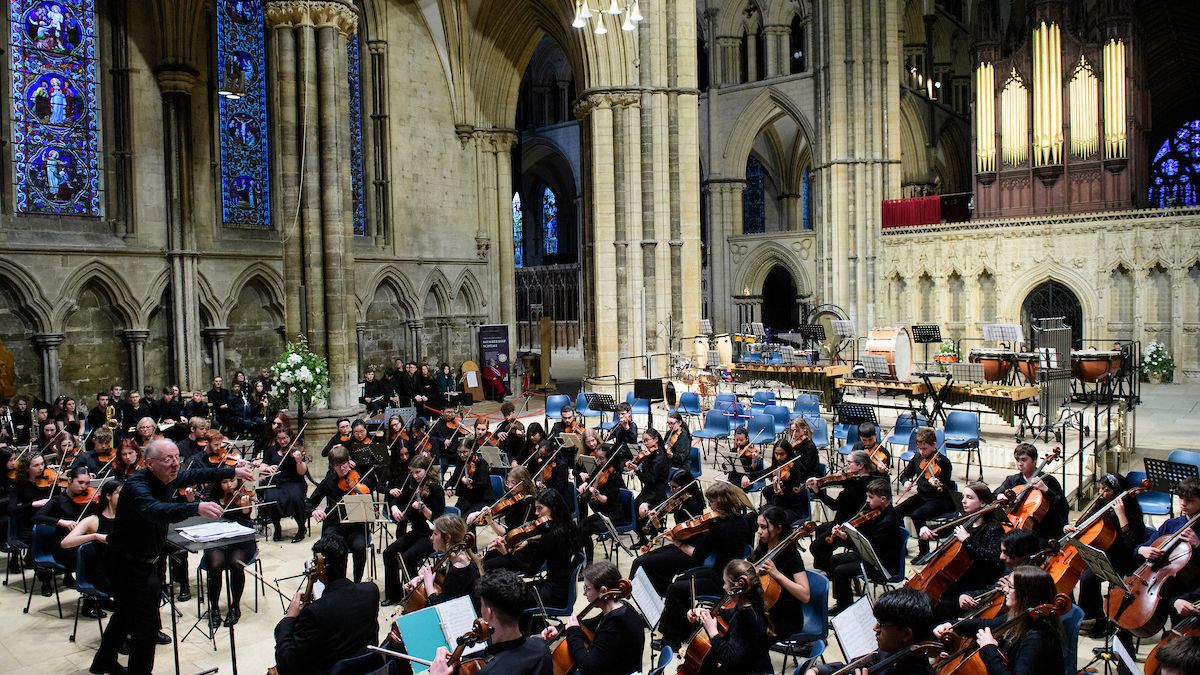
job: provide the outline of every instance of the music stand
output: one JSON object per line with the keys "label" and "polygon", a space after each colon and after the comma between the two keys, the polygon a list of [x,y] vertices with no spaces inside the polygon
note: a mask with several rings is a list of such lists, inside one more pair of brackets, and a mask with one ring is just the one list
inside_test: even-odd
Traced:
{"label": "music stand", "polygon": [[976,363],[953,363],[948,365],[950,374],[953,379],[961,383],[982,383],[984,380],[984,369],[982,364]]}
{"label": "music stand", "polygon": [[890,380],[895,379],[891,372],[885,357],[874,354],[864,354],[861,359],[862,364],[869,375],[874,377],[871,379]]}
{"label": "music stand", "polygon": [[814,348],[814,344],[828,340],[824,325],[819,324],[804,324],[797,327],[797,331],[806,344],[806,349],[810,350]]}
{"label": "music stand", "polygon": [[942,340],[939,324],[914,324],[911,326],[913,342],[924,345],[924,360],[928,369],[928,357],[929,345],[933,343],[941,344]]}
{"label": "music stand", "polygon": [[702,336],[711,335],[713,331],[712,328],[712,323],[710,319],[701,319],[699,331]]}
{"label": "music stand", "polygon": [[865,422],[878,426],[878,420],[874,408],[868,404],[850,403],[839,403],[836,407],[837,424],[851,424],[856,425]]}
{"label": "music stand", "polygon": [[384,423],[394,415],[399,415],[405,428],[409,428],[417,415],[416,407],[389,407],[385,409],[384,416]]}
{"label": "music stand", "polygon": [[601,393],[584,392],[584,397],[589,409],[596,411],[601,412],[601,424],[605,423],[603,413],[615,413],[617,409],[617,403],[612,395]]}
{"label": "music stand", "polygon": [[[847,534],[847,541],[858,553],[864,566],[868,565],[878,570],[884,581],[893,576],[882,563],[869,540],[852,526],[844,523],[842,527]],[[863,569],[864,577],[871,579],[866,569]]]}
{"label": "music stand", "polygon": [[983,340],[1000,343],[1007,343],[1012,350],[1018,350],[1023,342],[1023,334],[1022,327],[1018,324],[1000,324],[983,324]]}
{"label": "music stand", "polygon": [[1179,482],[1186,478],[1200,478],[1200,472],[1195,465],[1156,459],[1148,457],[1144,459],[1146,476],[1154,485],[1154,489],[1169,494],[1174,494]]}
{"label": "music stand", "polygon": [[498,467],[507,466],[507,460],[503,457],[503,453],[498,447],[487,445],[480,448],[480,454],[487,463],[489,467]]}
{"label": "music stand", "polygon": [[[1111,588],[1121,589],[1129,597],[1129,589],[1120,574],[1115,570],[1105,552],[1082,542],[1073,536],[1069,540],[1085,561],[1086,565],[1100,579],[1108,582]],[[1105,673],[1110,672],[1110,662],[1115,661],[1117,655],[1113,652],[1112,643],[1114,633],[1110,632],[1106,634],[1104,647],[1097,649],[1093,658],[1080,672],[1088,671],[1090,666],[1100,661],[1105,661]],[[1126,609],[1123,605],[1117,616]]]}

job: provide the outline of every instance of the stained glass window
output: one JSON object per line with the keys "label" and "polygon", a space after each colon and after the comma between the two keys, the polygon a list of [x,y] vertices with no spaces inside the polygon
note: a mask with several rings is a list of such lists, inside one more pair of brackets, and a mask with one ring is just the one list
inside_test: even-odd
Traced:
{"label": "stained glass window", "polygon": [[357,31],[349,41],[347,52],[349,95],[349,114],[351,137],[351,166],[353,229],[354,235],[363,236],[367,235],[364,199],[363,157],[361,89],[360,42]]}
{"label": "stained glass window", "polygon": [[265,45],[263,3],[257,0],[220,0],[217,14],[217,66],[219,70],[219,131],[222,211],[223,224],[267,228],[271,227],[269,171],[269,147],[265,66]]}
{"label": "stained glass window", "polygon": [[1149,193],[1149,201],[1152,207],[1167,208],[1186,206],[1196,206],[1198,202],[1198,184],[1200,180],[1200,118],[1184,124],[1160,146],[1153,160]]}
{"label": "stained glass window", "polygon": [[558,255],[558,218],[557,199],[555,193],[548,187],[544,190],[542,207],[544,251],[547,256]]}
{"label": "stained glass window", "polygon": [[762,163],[752,154],[747,160],[746,171],[746,182],[743,194],[743,234],[765,233],[764,173]]}
{"label": "stained glass window", "polygon": [[97,48],[94,0],[10,0],[10,24],[13,113],[13,151],[16,212],[91,217],[101,217],[101,151],[99,145],[99,89],[97,79]]}
{"label": "stained glass window", "polygon": [[523,216],[521,200],[519,193],[514,193],[512,201],[513,237],[514,247],[514,266],[518,268],[523,267]]}
{"label": "stained glass window", "polygon": [[810,168],[806,167],[802,170],[801,183],[802,230],[812,230],[810,193],[811,181]]}

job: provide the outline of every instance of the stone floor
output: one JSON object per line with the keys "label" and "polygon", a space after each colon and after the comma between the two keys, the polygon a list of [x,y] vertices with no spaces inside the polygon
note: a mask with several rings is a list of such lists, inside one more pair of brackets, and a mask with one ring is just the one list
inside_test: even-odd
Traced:
{"label": "stone floor", "polygon": [[[5,627],[0,643],[0,672],[32,675],[85,673],[99,639],[95,621],[81,621],[77,642],[67,642],[77,594],[70,590],[61,593],[66,618],[59,620],[53,599],[34,594],[30,614],[21,613],[26,599],[18,577],[0,590],[0,619]],[[1200,385],[1162,385],[1143,388],[1144,403],[1136,411],[1136,451],[1131,468],[1136,468],[1140,455],[1161,456],[1174,447],[1198,447],[1197,435],[1200,430]],[[256,614],[249,588],[243,601],[244,615],[236,630],[237,670],[249,673],[261,673],[273,663],[273,628],[283,613],[280,600],[273,591],[260,598]],[[195,674],[215,669],[230,673],[230,637],[227,630],[217,634],[216,647],[195,632],[179,644],[180,673]],[[310,536],[305,542],[298,544],[263,541],[259,543],[266,577],[273,580],[301,573],[314,538]],[[1013,443],[1012,429],[985,418],[984,434],[987,446],[995,450],[984,455],[990,465],[984,467],[985,480],[993,484],[1012,471],[1002,464]],[[195,600],[183,607],[178,632],[181,638],[198,614]],[[157,651],[156,672],[167,673],[174,669],[170,646]],[[1087,661],[1098,642],[1082,638],[1079,649],[1081,667]],[[540,417],[540,398],[530,400],[531,420]],[[832,639],[826,656],[831,659],[839,658],[838,642]],[[474,410],[482,414],[494,414],[495,404],[481,404]],[[379,619],[384,632],[392,611],[380,610]],[[710,463],[705,466],[705,479],[717,475]],[[281,582],[290,594],[299,580]],[[621,566],[627,571],[630,557],[622,555]],[[166,611],[162,615],[170,631]],[[1151,646],[1143,646],[1142,658]],[[291,535],[290,526],[285,526],[285,534]],[[1067,438],[1068,449],[1075,440]],[[193,570],[198,557],[192,556]]]}

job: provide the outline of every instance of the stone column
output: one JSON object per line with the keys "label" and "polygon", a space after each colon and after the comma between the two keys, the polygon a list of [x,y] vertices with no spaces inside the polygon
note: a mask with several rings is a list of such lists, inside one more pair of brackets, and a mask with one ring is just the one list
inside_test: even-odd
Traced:
{"label": "stone column", "polygon": [[734,287],[736,271],[729,245],[729,237],[740,234],[742,210],[741,198],[745,183],[743,179],[712,179],[705,184],[710,193],[710,216],[708,220],[710,232],[710,276],[712,296],[711,317],[714,330],[720,333],[734,330],[739,320],[731,312],[731,297],[742,294],[742,289]]}
{"label": "stone column", "polygon": [[164,148],[165,209],[167,232],[167,257],[169,264],[169,285],[171,296],[174,376],[183,391],[201,387],[200,350],[200,318],[198,294],[197,263],[198,254],[195,237],[192,188],[195,178],[193,170],[191,109],[193,104],[192,92],[199,83],[198,72],[189,66],[178,64],[162,64],[155,70],[162,97]]}
{"label": "stone column", "polygon": [[58,333],[43,333],[33,335],[32,340],[35,346],[39,349],[42,359],[42,368],[43,398],[47,401],[53,401],[60,393],[59,372],[59,361],[58,348],[64,339],[64,334]]}
{"label": "stone column", "polygon": [[716,39],[716,44],[719,55],[717,62],[720,68],[715,68],[712,72],[714,86],[727,86],[740,83],[741,79],[741,38],[737,36],[723,36]]}
{"label": "stone column", "polygon": [[[488,297],[480,299],[499,311],[499,315],[493,318],[510,326],[510,334],[515,335],[515,286],[514,249],[512,225],[512,150],[518,139],[517,133],[510,129],[478,129],[466,127],[458,129],[459,140],[474,147],[478,190],[477,203],[478,212],[476,237],[476,250],[478,258],[488,260],[488,277],[499,281],[488,289]],[[470,308],[472,312],[483,308]]]}
{"label": "stone column", "polygon": [[[279,222],[285,223],[284,276],[288,299],[288,328],[296,327],[308,337],[311,350],[327,358],[330,370],[329,411],[346,410],[356,405],[357,362],[351,312],[346,302],[353,292],[353,263],[349,207],[350,131],[344,120],[349,93],[345,76],[347,41],[357,30],[357,13],[347,0],[292,0],[267,3],[266,20],[274,31],[273,52],[270,61],[276,86],[276,134],[279,139],[280,162],[275,163],[281,191]],[[291,210],[299,193],[300,212],[298,222]]]}
{"label": "stone column", "polygon": [[365,373],[365,366],[362,355],[364,351],[364,338],[367,325],[365,322],[356,322],[356,352],[358,357],[357,364],[357,373]]}
{"label": "stone column", "polygon": [[419,363],[422,359],[424,350],[424,334],[423,336],[424,322],[418,319],[416,320],[409,320],[406,322],[409,332],[410,343],[412,346],[411,354],[412,352],[411,360],[415,361]]}
{"label": "stone column", "polygon": [[758,35],[754,32],[749,32],[745,35],[746,49],[744,54],[745,62],[745,69],[748,82],[754,82],[759,80],[757,55],[758,43]]}
{"label": "stone column", "polygon": [[141,391],[145,385],[144,368],[144,349],[145,343],[149,336],[149,331],[142,329],[130,329],[122,332],[122,336],[126,342],[129,352],[129,356],[131,384],[131,390]]}
{"label": "stone column", "polygon": [[204,330],[205,337],[208,338],[213,362],[212,369],[212,377],[225,377],[225,358],[224,343],[225,337],[230,333],[230,328],[226,327],[211,327]]}
{"label": "stone column", "polygon": [[766,70],[765,77],[770,78],[783,76],[789,74],[790,52],[789,54],[791,30],[789,26],[772,25],[764,28],[763,37],[766,43]]}

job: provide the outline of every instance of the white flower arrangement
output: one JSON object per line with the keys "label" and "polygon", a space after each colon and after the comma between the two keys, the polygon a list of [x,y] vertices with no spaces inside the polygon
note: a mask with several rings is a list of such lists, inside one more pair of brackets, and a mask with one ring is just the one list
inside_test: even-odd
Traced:
{"label": "white flower arrangement", "polygon": [[1141,371],[1146,375],[1155,374],[1162,376],[1169,376],[1175,368],[1173,359],[1162,342],[1155,340],[1148,344],[1142,358]]}
{"label": "white flower arrangement", "polygon": [[329,392],[328,366],[325,360],[310,351],[305,338],[300,337],[294,342],[288,343],[278,362],[270,368],[275,386],[272,387],[272,405],[276,408],[286,408],[292,401],[307,409],[326,400]]}

